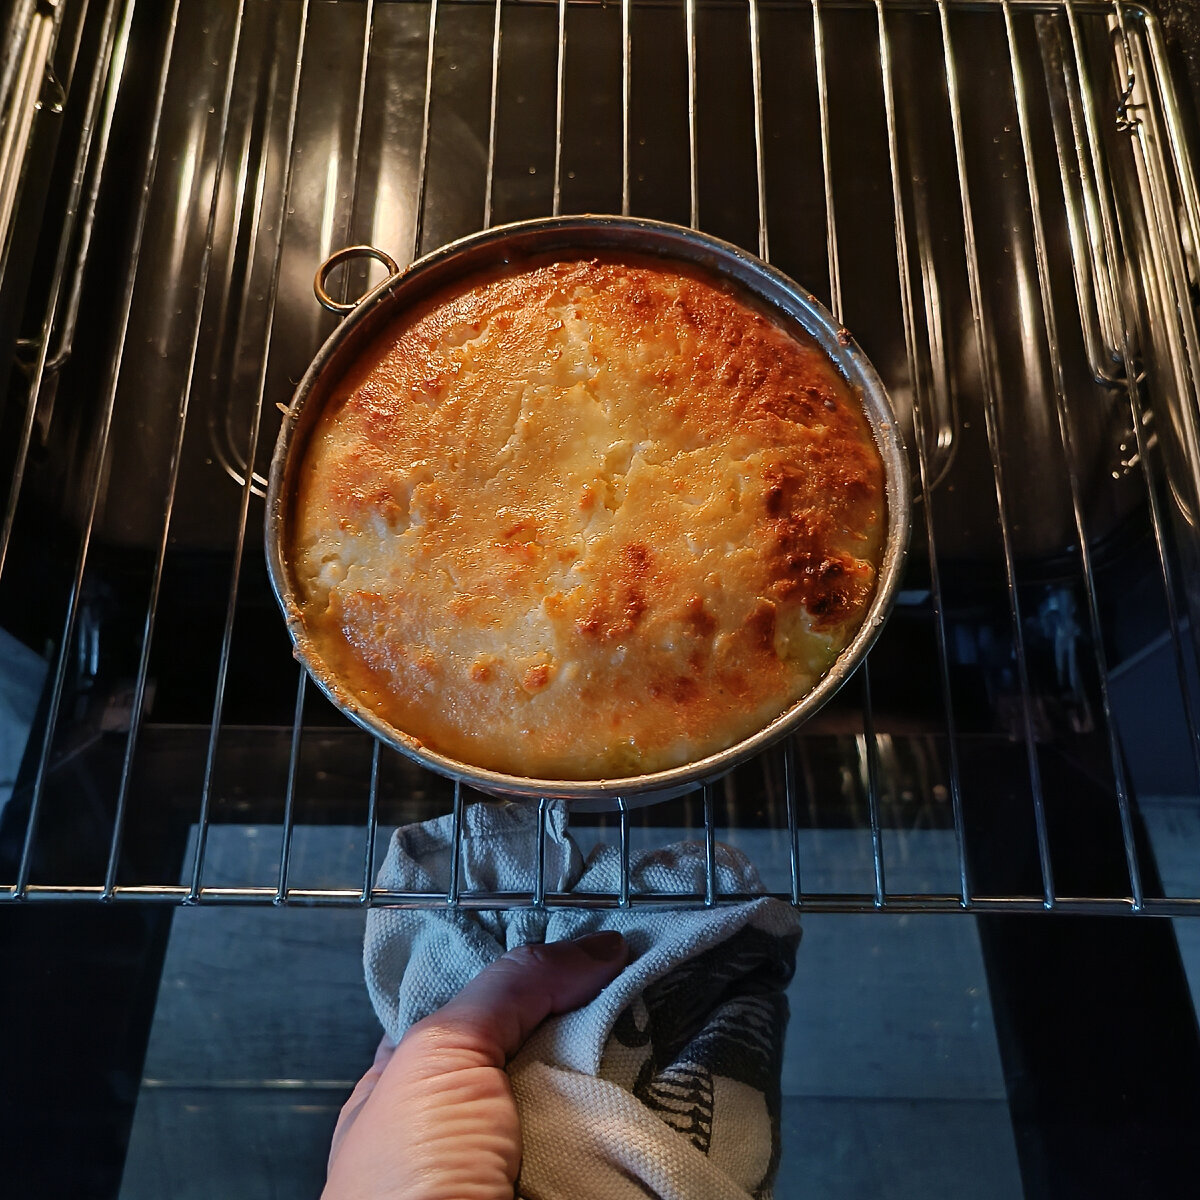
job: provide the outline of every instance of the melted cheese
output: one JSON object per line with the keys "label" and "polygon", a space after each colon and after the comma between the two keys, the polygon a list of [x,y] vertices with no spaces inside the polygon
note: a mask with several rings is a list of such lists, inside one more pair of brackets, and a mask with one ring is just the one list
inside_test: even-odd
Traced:
{"label": "melted cheese", "polygon": [[465,283],[399,318],[337,386],[306,450],[289,538],[306,635],[350,692],[398,730],[459,761],[516,775],[568,779],[612,778],[669,768],[723,749],[765,725],[815,684],[854,634],[873,594],[884,529],[883,470],[860,404],[824,353],[712,279],[645,260],[590,259],[529,264]]}

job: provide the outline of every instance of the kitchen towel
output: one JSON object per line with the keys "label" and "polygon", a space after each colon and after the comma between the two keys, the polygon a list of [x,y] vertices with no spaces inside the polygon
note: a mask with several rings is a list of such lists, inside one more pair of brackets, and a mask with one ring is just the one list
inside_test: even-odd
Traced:
{"label": "kitchen towel", "polygon": [[[788,1011],[784,990],[792,975],[800,932],[798,917],[787,904],[766,897],[704,910],[599,910],[423,911],[375,908],[368,915],[363,959],[370,996],[387,1035],[397,1041],[409,1026],[447,1002],[482,968],[514,946],[618,928],[630,942],[631,960],[620,976],[591,1003],[545,1022],[508,1066],[522,1125],[523,1157],[517,1193],[524,1200],[579,1200],[588,1199],[740,1200],[769,1198],[779,1156],[780,1067]],[[462,891],[530,891],[537,851],[538,815],[535,805],[480,803],[465,808],[460,873]],[[384,888],[419,892],[445,889],[452,848],[452,818],[397,829],[377,881]],[[567,811],[556,803],[548,813],[544,860],[547,891],[618,892],[621,860],[616,847],[598,846],[584,859],[568,828]],[[702,893],[705,881],[705,845],[684,842],[630,856],[632,891]],[[753,866],[737,850],[717,844],[715,884],[720,893],[763,891]]]}

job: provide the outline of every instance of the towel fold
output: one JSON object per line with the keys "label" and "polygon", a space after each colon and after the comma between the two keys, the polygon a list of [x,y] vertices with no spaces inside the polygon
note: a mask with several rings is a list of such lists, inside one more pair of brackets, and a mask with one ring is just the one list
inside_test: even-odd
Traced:
{"label": "towel fold", "polygon": [[[669,911],[655,907],[491,911],[371,909],[363,952],[368,991],[387,1035],[398,1041],[408,1027],[443,1005],[485,966],[514,946],[616,928],[628,939],[632,958],[622,974],[586,1007],[545,1021],[508,1067],[522,1125],[523,1159],[517,1193],[525,1200],[623,1200],[769,1197],[779,1155],[779,1079],[788,1008],[784,990],[793,973],[799,921],[791,907],[767,897],[713,909]],[[527,804],[481,803],[465,809],[459,875],[463,892],[531,890],[538,837],[538,809]],[[440,891],[449,875],[453,824],[447,817],[395,831],[379,877],[380,887],[411,891]],[[554,804],[548,813],[544,876],[548,891],[616,893],[620,884],[620,855],[615,847],[597,846],[585,861],[568,830],[566,808]],[[633,893],[704,891],[705,845],[685,842],[631,856],[630,880]],[[763,890],[750,861],[729,846],[717,845],[715,884],[724,893]]]}

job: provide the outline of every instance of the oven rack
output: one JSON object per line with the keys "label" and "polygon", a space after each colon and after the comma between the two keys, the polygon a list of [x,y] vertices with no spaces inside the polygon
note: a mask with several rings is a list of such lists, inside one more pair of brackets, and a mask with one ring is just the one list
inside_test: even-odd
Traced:
{"label": "oven rack", "polygon": [[[78,900],[449,907],[711,905],[745,898],[719,893],[715,868],[722,802],[754,789],[763,797],[754,820],[778,833],[791,884],[771,892],[804,910],[1190,914],[1200,912],[1200,879],[1187,895],[1146,881],[1153,872],[1114,708],[1110,621],[1077,441],[1077,371],[1129,413],[1122,486],[1140,488],[1151,548],[1149,560],[1189,756],[1200,775],[1189,609],[1200,476],[1193,248],[1200,245],[1200,201],[1160,28],[1151,13],[1132,3],[916,0],[594,4],[579,0],[272,5],[275,46],[288,45],[259,83],[258,129],[235,127],[234,114],[259,41],[263,7],[239,0],[232,21],[209,14],[228,41],[209,78],[201,170],[165,140],[186,88],[198,87],[191,18],[179,0],[157,16],[136,0],[55,5],[51,53],[72,56],[57,72],[77,136],[58,147],[65,199],[61,226],[40,231],[53,252],[19,347],[26,393],[0,530],[0,590],[18,588],[10,558],[29,499],[32,452],[56,418],[100,248],[95,242],[107,191],[116,187],[115,146],[135,128],[131,77],[160,39],[128,233],[130,250],[114,284],[115,323],[96,403],[74,558],[34,738],[6,814],[23,818],[9,875],[0,873],[0,901]],[[885,383],[905,404],[917,492],[914,583],[907,601],[921,625],[940,716],[913,732],[880,712],[877,649],[859,672],[851,702],[748,769],[759,782],[708,785],[681,803],[707,854],[703,893],[632,894],[629,865],[634,834],[654,818],[623,803],[609,819],[582,818],[616,839],[624,866],[619,893],[589,896],[548,891],[540,853],[527,892],[468,894],[458,884],[466,788],[422,782],[415,768],[394,768],[454,819],[456,849],[445,891],[404,895],[372,887],[390,752],[370,742],[360,878],[345,886],[298,887],[291,874],[292,843],[302,820],[306,741],[326,736],[304,673],[297,671],[282,790],[279,865],[270,884],[230,885],[206,881],[213,824],[235,812],[221,797],[221,754],[247,730],[226,716],[246,577],[260,552],[254,539],[273,404],[286,399],[278,329],[285,325],[314,351],[322,328],[295,313],[311,300],[285,279],[292,222],[305,216],[292,187],[307,162],[301,119],[320,85],[312,30],[336,7],[358,26],[357,85],[326,192],[314,266],[335,243],[372,240],[363,216],[373,83],[396,62],[377,53],[376,34],[404,8],[424,25],[423,72],[402,82],[416,97],[407,258],[431,249],[431,197],[446,75],[445,38],[460,44],[462,13],[489,26],[485,168],[478,192],[484,227],[520,194],[504,149],[505,50],[538,50],[553,85],[549,140],[537,153],[553,174],[540,212],[571,212],[578,168],[564,136],[581,69],[570,29],[587,12],[612,25],[620,172],[610,189],[623,214],[643,212],[637,104],[641,31],[671,21],[681,35],[686,178],[672,185],[692,227],[707,228],[714,156],[743,171],[742,202],[756,213],[749,246],[765,259],[788,237],[772,187],[778,120],[764,79],[780,61],[764,25],[807,28],[797,73],[811,82],[826,302],[856,327],[844,268],[852,259],[845,147],[829,46],[871,23],[885,170],[866,180],[889,208],[903,362],[886,364]],[[1046,782],[1049,697],[1029,645],[1035,625],[1015,509],[1024,486],[1006,437],[1003,346],[983,249],[993,232],[981,226],[979,122],[959,44],[976,36],[1008,49],[993,83],[1014,115],[1010,191],[1029,213],[1010,241],[1027,266],[1020,332],[1049,370],[1043,433],[1058,445],[1073,538],[1065,553],[1081,603],[1073,633],[1064,636],[1047,591],[1049,642],[1083,646],[1088,749],[1102,752],[1087,771],[1102,797],[1083,817],[1116,832],[1122,878],[1100,889],[1063,886],[1054,845],[1058,797]],[[101,735],[121,740],[113,787],[100,798],[104,869],[85,881],[72,863],[55,873],[56,778],[81,748],[65,734],[98,636],[88,609],[88,584],[115,470],[111,440],[139,336],[134,316],[167,169],[208,175],[175,217],[202,233],[190,251],[181,390],[165,407],[173,420],[160,527],[149,548],[149,582],[132,678],[120,703],[108,697]],[[245,447],[215,437],[212,456],[237,489],[237,512],[211,707],[191,822],[190,860],[175,875],[139,880],[125,860],[141,765],[157,732],[153,703],[158,605],[173,548],[180,467],[220,360],[241,355],[251,415]],[[1003,607],[1003,761],[1022,760],[1036,881],[1019,889],[990,885],[978,799],[987,766],[964,767],[982,741],[956,692],[962,631],[948,597],[942,492],[971,403],[978,408],[995,512],[988,594]],[[960,231],[959,298],[967,303],[966,385],[946,385],[945,248],[931,229],[914,114],[906,105],[915,67],[937,63]],[[951,885],[915,891],[889,890],[887,849],[896,821],[894,764],[904,737],[927,747],[937,777],[920,809],[954,839]],[[842,754],[839,777],[869,851],[869,884],[855,891],[806,891],[806,836],[839,808],[802,765],[817,748]],[[749,72],[750,122],[737,164],[705,140],[718,29],[744,29],[734,60]],[[73,78],[74,52],[90,37],[100,49],[90,78]],[[221,341],[240,272],[244,292],[232,350]],[[512,26],[535,12],[549,39],[519,41]],[[32,129],[67,118],[39,100]],[[539,804],[543,836],[551,805]]]}

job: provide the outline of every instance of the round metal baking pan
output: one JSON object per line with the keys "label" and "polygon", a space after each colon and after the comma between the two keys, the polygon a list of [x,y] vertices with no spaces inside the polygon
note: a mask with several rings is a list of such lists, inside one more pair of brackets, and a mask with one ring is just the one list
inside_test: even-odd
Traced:
{"label": "round metal baking pan", "polygon": [[[910,482],[906,456],[888,396],[875,370],[853,339],[811,295],[784,275],[738,247],[689,229],[655,221],[605,216],[546,218],[498,227],[449,244],[388,278],[351,307],[331,300],[324,284],[332,267],[357,253],[391,262],[372,247],[348,248],[324,263],[317,276],[317,295],[330,307],[348,315],[320,349],[299,384],[280,431],[272,459],[266,505],[266,551],[270,577],[299,660],[326,696],[362,728],[432,769],[487,793],[512,797],[552,797],[594,807],[614,806],[618,798],[666,799],[718,777],[797,728],[838,690],[865,656],[888,615],[897,589],[909,534]],[[816,686],[759,731],[722,751],[677,767],[637,776],[598,780],[558,780],[515,776],[479,768],[439,754],[380,718],[343,687],[308,639],[285,554],[296,471],[317,418],[334,385],[379,332],[407,308],[458,279],[529,257],[557,253],[576,255],[593,251],[619,251],[689,264],[735,282],[787,323],[798,325],[821,346],[862,400],[886,473],[887,536],[875,594],[860,629]]]}

